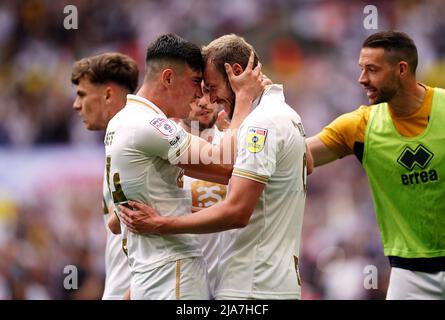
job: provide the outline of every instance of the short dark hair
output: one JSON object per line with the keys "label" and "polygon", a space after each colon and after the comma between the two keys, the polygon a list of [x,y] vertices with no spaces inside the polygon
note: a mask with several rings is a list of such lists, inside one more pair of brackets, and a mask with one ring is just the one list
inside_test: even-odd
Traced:
{"label": "short dark hair", "polygon": [[389,54],[390,59],[394,61],[394,62],[405,61],[408,63],[411,73],[415,76],[418,63],[418,54],[416,46],[414,42],[406,33],[394,31],[385,31],[376,33],[368,37],[363,43],[362,48],[383,48],[385,52]]}
{"label": "short dark hair", "polygon": [[195,44],[186,40],[175,34],[169,33],[159,37],[148,47],[146,55],[146,65],[153,61],[160,60],[169,60],[186,63],[193,71],[202,71],[204,64],[200,48]]}
{"label": "short dark hair", "polygon": [[108,82],[113,82],[129,90],[129,93],[133,93],[137,89],[139,72],[136,62],[128,56],[120,53],[104,53],[94,56],[84,58],[75,62],[73,66],[73,70],[71,76],[71,81],[73,84],[78,85],[81,78],[86,77],[92,84],[104,84]]}
{"label": "short dark hair", "polygon": [[210,59],[218,71],[223,75],[224,79],[228,80],[224,65],[226,63],[232,64],[237,63],[241,65],[244,70],[246,68],[252,51],[254,52],[254,60],[253,67],[256,67],[259,60],[258,55],[252,45],[246,42],[244,38],[234,34],[230,34],[219,37],[211,42],[202,49],[204,59],[207,63]]}

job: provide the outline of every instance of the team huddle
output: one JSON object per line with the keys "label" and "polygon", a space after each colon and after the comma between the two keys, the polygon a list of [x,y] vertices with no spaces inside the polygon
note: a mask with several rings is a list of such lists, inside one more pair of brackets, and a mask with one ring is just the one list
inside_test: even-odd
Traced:
{"label": "team huddle", "polygon": [[[71,81],[78,89],[73,108],[78,111],[88,130],[106,130],[104,142],[106,155],[103,190],[104,223],[107,230],[105,299],[301,299],[301,280],[298,267],[301,235],[307,188],[307,175],[316,166],[330,162],[349,154],[356,154],[370,178],[384,250],[392,267],[387,299],[444,299],[445,291],[441,285],[445,279],[445,221],[441,215],[445,208],[441,199],[445,188],[442,179],[445,157],[439,144],[445,136],[437,119],[445,116],[445,91],[415,82],[417,52],[413,41],[405,34],[391,31],[374,34],[364,41],[358,64],[362,70],[359,82],[366,90],[371,104],[336,119],[318,135],[307,139],[297,107],[286,104],[283,88],[263,75],[256,50],[241,37],[232,34],[217,38],[202,48],[174,34],[161,35],[147,49],[144,81],[138,89],[138,67],[130,57],[117,53],[108,53],[79,60],[74,65]],[[425,183],[399,184],[400,175],[415,175],[416,165],[436,171],[436,179]],[[421,154],[416,157],[419,146],[434,155],[421,164]],[[424,208],[415,210],[410,206],[421,198],[427,199]]]}

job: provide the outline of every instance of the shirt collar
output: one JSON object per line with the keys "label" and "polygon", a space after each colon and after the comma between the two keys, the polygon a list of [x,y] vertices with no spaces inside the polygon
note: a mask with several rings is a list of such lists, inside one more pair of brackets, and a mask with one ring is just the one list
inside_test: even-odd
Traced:
{"label": "shirt collar", "polygon": [[254,109],[259,105],[261,101],[263,96],[270,93],[279,94],[283,99],[284,100],[283,86],[280,84],[273,84],[266,86],[265,90],[261,93],[261,95],[254,100],[252,104],[252,109]]}
{"label": "shirt collar", "polygon": [[166,116],[159,107],[149,100],[143,97],[131,94],[127,94],[127,105],[140,105],[145,107],[155,112],[156,113],[166,117]]}

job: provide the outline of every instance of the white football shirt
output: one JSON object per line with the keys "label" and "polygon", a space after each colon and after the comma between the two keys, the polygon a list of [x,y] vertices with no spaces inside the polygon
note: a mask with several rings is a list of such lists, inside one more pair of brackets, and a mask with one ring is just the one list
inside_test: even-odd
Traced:
{"label": "white football shirt", "polygon": [[248,117],[243,121],[238,134],[237,158],[232,175],[249,179],[266,185],[256,204],[248,225],[244,228],[226,231],[221,234],[221,254],[217,280],[216,299],[299,299],[301,290],[298,272],[298,261],[302,223],[306,194],[305,133],[299,116],[285,101],[282,86],[272,85],[265,90],[258,104]]}
{"label": "white football shirt", "polygon": [[104,222],[106,231],[105,265],[106,274],[104,291],[102,299],[105,300],[117,300],[122,299],[125,292],[130,286],[130,270],[127,259],[123,251],[121,235],[116,235],[112,233],[108,227],[109,214],[114,214],[112,202],[105,177],[104,176],[103,195]]}
{"label": "white football shirt", "polygon": [[[190,193],[191,198],[192,210],[195,212],[209,207],[225,199],[227,191],[227,186],[212,182],[195,179],[184,175],[184,189]],[[201,245],[204,257],[207,267],[210,290],[212,296],[214,296],[216,276],[217,275],[218,263],[220,253],[219,242],[220,232],[215,233],[197,234],[197,238]],[[214,126],[213,128],[204,130],[200,135],[205,137],[211,134],[213,138],[212,144],[216,145],[220,143],[223,133]]]}
{"label": "white football shirt", "polygon": [[[127,95],[127,105],[110,120],[104,142],[106,151],[108,180],[114,204],[124,203],[128,200],[134,200],[148,204],[164,216],[176,216],[190,212],[190,196],[179,183],[183,174],[183,170],[171,164],[190,147],[191,136],[174,122],[168,119],[158,107],[148,100],[134,95]],[[130,266],[132,272],[145,272],[164,265],[164,264],[186,258],[202,256],[201,248],[194,235],[187,234],[162,236],[156,235],[138,235],[128,231],[125,225],[121,223],[123,244],[126,249]]]}

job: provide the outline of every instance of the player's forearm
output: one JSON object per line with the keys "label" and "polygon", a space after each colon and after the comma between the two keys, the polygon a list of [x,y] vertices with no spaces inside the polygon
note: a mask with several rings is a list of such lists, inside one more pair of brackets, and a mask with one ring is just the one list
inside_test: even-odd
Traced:
{"label": "player's forearm", "polygon": [[113,234],[117,234],[116,235],[121,233],[120,224],[120,222],[116,214],[115,213],[111,213],[109,218],[108,221],[108,227]]}
{"label": "player's forearm", "polygon": [[224,136],[219,145],[214,148],[219,148],[221,163],[233,165],[236,159],[237,145],[237,139],[238,129],[241,124],[251,111],[252,99],[249,95],[244,95],[243,93],[239,93],[236,98],[235,108],[231,122],[229,128],[225,132]]}
{"label": "player's forearm", "polygon": [[[225,159],[218,146],[213,145],[201,138],[192,135],[192,141],[190,146],[186,153],[185,153],[178,158],[176,165],[188,172],[187,175],[196,178],[223,184],[227,184],[230,178],[233,167],[230,157]],[[228,151],[226,156],[226,157],[230,156]]]}
{"label": "player's forearm", "polygon": [[158,234],[175,234],[190,233],[194,234],[211,233],[223,231],[231,229],[242,228],[246,226],[249,220],[244,213],[227,205],[222,202],[211,207],[192,214],[187,214],[182,216],[172,217],[160,217],[160,221],[158,229]]}
{"label": "player's forearm", "polygon": [[241,124],[244,120],[249,114],[250,113],[253,101],[252,96],[248,94],[243,94],[245,93],[241,92],[236,95],[235,102],[234,110],[231,122],[229,128],[230,129],[238,129]]}
{"label": "player's forearm", "polygon": [[315,167],[323,165],[336,160],[340,157],[337,153],[328,148],[316,135],[307,139],[307,146],[312,154],[314,165]]}
{"label": "player's forearm", "polygon": [[[182,154],[177,160],[177,164],[182,168],[196,172],[196,168],[187,168],[188,163],[194,166],[208,165],[210,164],[220,166],[215,169],[221,169],[222,175],[223,177],[227,170],[231,171],[236,158],[237,145],[236,140],[238,128],[250,111],[252,101],[252,97],[247,94],[240,93],[236,99],[236,106],[233,120],[232,118],[231,126],[227,129],[219,145],[213,145],[198,137],[193,136],[190,146],[187,152]],[[209,167],[203,167],[202,169],[205,174],[209,173],[208,171],[218,172]]]}
{"label": "player's forearm", "polygon": [[309,175],[313,172],[314,168],[314,160],[311,151],[306,143],[306,153],[307,171],[307,175]]}
{"label": "player's forearm", "polygon": [[216,166],[212,165],[213,167],[211,171],[215,171],[211,173],[204,172],[203,170],[198,170],[192,169],[190,170],[186,169],[184,173],[186,175],[193,178],[217,183],[220,184],[227,185],[230,179],[232,170],[233,170],[233,166],[221,165]]}

